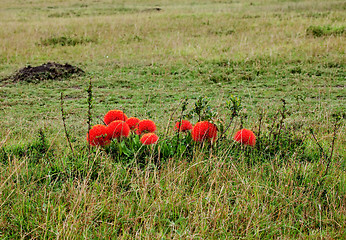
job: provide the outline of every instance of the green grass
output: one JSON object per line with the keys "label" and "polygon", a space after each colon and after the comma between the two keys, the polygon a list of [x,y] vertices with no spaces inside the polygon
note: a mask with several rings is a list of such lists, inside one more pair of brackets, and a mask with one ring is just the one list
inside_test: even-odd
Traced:
{"label": "green grass", "polygon": [[[85,75],[56,81],[52,80],[35,83],[0,81],[0,235],[2,239],[25,238],[123,238],[166,239],[301,238],[344,239],[346,218],[345,129],[345,43],[344,24],[346,4],[342,1],[188,1],[83,1],[6,1],[0,2],[0,80],[27,65],[35,66],[50,61],[73,64],[85,70]],[[160,142],[155,148],[140,148],[138,155],[121,152],[115,143],[105,150],[93,148],[89,157],[86,140],[88,107],[86,89],[91,78],[93,87],[92,124],[100,124],[104,114],[110,109],[123,109],[128,116],[153,119],[157,125]],[[188,111],[200,96],[206,96],[212,109],[218,113],[218,126],[229,123],[231,111],[226,109],[226,102],[233,96],[241,97],[243,108],[217,148],[202,147],[183,139],[189,148],[179,147],[176,154],[176,135],[173,131],[173,124],[180,119],[181,100],[188,96]],[[241,126],[261,133],[255,148],[242,148],[232,141],[232,136]],[[60,95],[63,91],[67,126],[74,149],[72,153],[65,138],[60,109]],[[342,116],[333,145],[335,115]],[[282,119],[282,98],[286,103],[285,117]],[[152,10],[159,6],[161,11]]]}

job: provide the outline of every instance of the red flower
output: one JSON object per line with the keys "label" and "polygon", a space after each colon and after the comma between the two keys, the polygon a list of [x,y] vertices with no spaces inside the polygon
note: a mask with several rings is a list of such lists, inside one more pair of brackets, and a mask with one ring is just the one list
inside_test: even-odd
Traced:
{"label": "red flower", "polygon": [[115,138],[119,139],[121,137],[128,137],[130,132],[130,129],[127,123],[123,121],[119,120],[118,120],[111,122],[107,127],[108,134],[109,134],[111,138]]}
{"label": "red flower", "polygon": [[155,133],[147,133],[143,135],[140,140],[143,145],[148,145],[157,143],[157,142],[159,138]]}
{"label": "red flower", "polygon": [[130,117],[132,118],[128,118],[126,121],[126,122],[128,125],[130,129],[130,130],[134,130],[138,128],[138,124],[140,121],[139,119],[135,117]]}
{"label": "red flower", "polygon": [[[193,127],[191,123],[187,120],[182,120],[181,123],[181,126],[180,123],[180,122],[177,122],[175,126],[175,130],[180,131],[188,131],[192,129]],[[180,126],[180,128],[178,127]]]}
{"label": "red flower", "polygon": [[138,124],[138,131],[136,133],[139,135],[146,132],[155,132],[156,128],[156,127],[155,123],[151,120],[141,120]]}
{"label": "red flower", "polygon": [[87,135],[87,140],[90,145],[95,146],[104,146],[109,144],[110,142],[110,136],[107,132],[107,127],[103,125],[96,125],[92,127]]}
{"label": "red flower", "polygon": [[214,141],[217,137],[217,128],[214,124],[207,121],[197,122],[196,124],[193,128],[191,133],[194,140],[195,141],[200,142],[206,140],[210,141]]}
{"label": "red flower", "polygon": [[234,140],[240,143],[247,145],[254,146],[256,142],[256,137],[254,133],[250,130],[246,129],[242,129],[236,133],[234,137]]}
{"label": "red flower", "polygon": [[125,114],[120,110],[110,110],[104,117],[104,123],[107,125],[116,120],[120,120],[125,121],[128,119],[126,115],[127,114]]}

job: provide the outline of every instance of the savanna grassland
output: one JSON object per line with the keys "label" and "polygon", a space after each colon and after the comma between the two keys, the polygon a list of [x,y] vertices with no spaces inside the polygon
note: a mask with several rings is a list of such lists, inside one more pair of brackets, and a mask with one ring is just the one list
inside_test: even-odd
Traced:
{"label": "savanna grassland", "polygon": [[[345,70],[346,1],[224,0],[178,0],[174,1],[128,0],[99,0],[19,1],[0,0],[0,239],[99,239],[103,238],[138,239],[346,239],[346,207]],[[122,145],[115,142],[108,148],[87,148],[88,116],[94,125],[102,123],[103,114],[112,109],[121,109],[129,116],[152,119],[156,124],[160,139],[156,147],[138,148],[135,152],[127,151],[131,140]],[[182,117],[184,103],[189,113],[200,99],[205,96],[205,111],[219,128],[220,141],[214,144],[196,144],[173,130],[174,123]],[[55,80],[33,81],[13,81],[7,77],[27,65],[36,66],[50,61],[73,64],[83,69],[86,74]],[[258,137],[254,147],[240,145],[232,140],[234,133],[242,127],[252,129]],[[61,114],[61,93],[66,126],[69,136],[67,142]],[[233,116],[232,104],[232,100],[241,105]],[[91,79],[92,102],[87,99]],[[195,124],[199,117],[194,114],[189,118]],[[87,111],[92,103],[91,116]],[[225,134],[220,133],[229,126]]]}

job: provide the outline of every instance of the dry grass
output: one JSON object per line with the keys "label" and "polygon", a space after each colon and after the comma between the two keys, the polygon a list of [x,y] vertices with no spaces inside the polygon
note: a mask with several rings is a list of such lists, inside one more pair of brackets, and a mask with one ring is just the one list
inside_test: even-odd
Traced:
{"label": "dry grass", "polygon": [[[3,3],[0,27],[1,51],[1,61],[7,66],[41,63],[51,59],[56,61],[69,59],[73,62],[98,64],[115,61],[123,63],[131,62],[140,63],[147,63],[158,62],[165,63],[193,61],[193,60],[222,58],[243,59],[264,56],[278,57],[285,56],[295,59],[300,58],[308,59],[317,56],[330,56],[339,61],[345,60],[339,53],[344,51],[342,43],[345,37],[319,38],[305,37],[307,28],[311,25],[342,25],[345,15],[341,10],[345,4],[341,1],[337,2],[306,1],[299,3],[262,1],[251,5],[249,0],[241,3],[201,3],[194,5],[187,1],[182,1],[174,4],[166,2],[160,4],[163,10],[159,12],[147,12],[142,10],[156,5],[151,2],[138,6],[136,2],[126,3],[119,2],[85,3],[87,7],[79,5],[70,1],[65,1],[58,4],[38,2],[34,3],[11,7]],[[73,47],[44,47],[39,45],[41,39],[46,39],[53,36],[86,37],[97,40],[96,44],[92,43]],[[72,10],[80,11],[81,16],[61,17],[48,17],[56,11],[67,12]],[[137,11],[127,13],[116,10],[123,8]],[[309,13],[321,13],[323,17],[310,17]],[[113,12],[105,11],[110,7],[114,8]],[[102,11],[99,15],[95,13]]]}
{"label": "dry grass", "polygon": [[[268,163],[248,169],[240,159],[231,159],[227,161],[211,156],[206,158],[202,156],[190,162],[172,160],[159,169],[150,164],[146,169],[125,168],[121,165],[112,166],[112,160],[104,156],[97,154],[94,161],[99,161],[104,167],[98,174],[96,179],[91,180],[87,177],[83,179],[70,178],[63,182],[47,179],[55,177],[49,175],[42,178],[34,175],[35,181],[29,181],[27,173],[29,166],[28,159],[19,160],[15,159],[7,166],[1,179],[1,190],[7,196],[3,196],[2,207],[11,205],[11,212],[3,212],[0,223],[0,229],[6,233],[23,238],[35,238],[45,236],[49,238],[105,238],[116,236],[122,239],[130,237],[143,239],[162,238],[233,238],[246,237],[266,238],[289,237],[300,238],[307,236],[314,238],[341,238],[344,225],[342,220],[346,210],[344,204],[345,196],[338,195],[341,178],[329,183],[327,203],[322,203],[310,197],[315,194],[316,172],[320,170],[315,164],[290,161],[279,168],[273,163]],[[334,168],[332,174],[340,177],[341,169]],[[305,183],[298,184],[300,174],[304,175]],[[17,202],[10,201],[17,198]]]}

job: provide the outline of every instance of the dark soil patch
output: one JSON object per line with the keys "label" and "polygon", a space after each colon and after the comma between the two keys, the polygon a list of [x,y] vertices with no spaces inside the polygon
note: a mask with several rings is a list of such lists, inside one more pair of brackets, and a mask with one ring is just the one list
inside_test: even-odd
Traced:
{"label": "dark soil patch", "polygon": [[28,66],[19,70],[18,72],[4,79],[5,80],[9,80],[14,82],[18,82],[22,81],[27,82],[33,82],[35,83],[46,80],[61,80],[69,77],[73,75],[83,75],[84,71],[81,69],[67,63],[63,65],[58,63],[53,62],[49,62],[42,65],[34,67]]}

